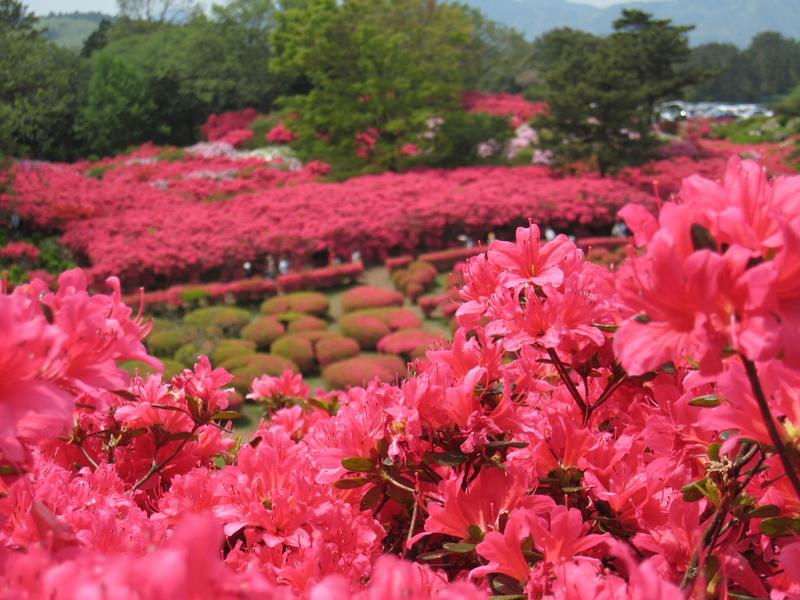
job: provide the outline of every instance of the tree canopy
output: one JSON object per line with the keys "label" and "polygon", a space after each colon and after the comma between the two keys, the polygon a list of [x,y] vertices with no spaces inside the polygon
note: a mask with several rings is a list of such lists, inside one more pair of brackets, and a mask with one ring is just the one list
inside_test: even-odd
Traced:
{"label": "tree canopy", "polygon": [[623,165],[647,160],[655,144],[651,128],[656,104],[660,101],[680,93],[683,87],[697,80],[699,72],[686,66],[690,51],[686,35],[691,28],[673,25],[667,20],[656,20],[643,11],[626,9],[614,24],[614,32],[603,39],[567,29],[558,30],[544,37],[536,45],[543,54],[541,61],[545,78],[545,95],[551,110],[542,121],[544,129],[543,142],[563,165],[578,160],[589,160],[602,174]]}

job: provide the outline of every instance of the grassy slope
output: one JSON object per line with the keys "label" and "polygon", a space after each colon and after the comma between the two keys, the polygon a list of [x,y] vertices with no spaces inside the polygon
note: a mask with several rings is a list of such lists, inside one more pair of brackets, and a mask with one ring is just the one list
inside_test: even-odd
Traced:
{"label": "grassy slope", "polygon": [[62,47],[79,50],[88,36],[97,29],[99,22],[94,18],[84,16],[79,15],[54,15],[40,18],[39,23],[42,28],[47,30],[47,38],[51,40]]}

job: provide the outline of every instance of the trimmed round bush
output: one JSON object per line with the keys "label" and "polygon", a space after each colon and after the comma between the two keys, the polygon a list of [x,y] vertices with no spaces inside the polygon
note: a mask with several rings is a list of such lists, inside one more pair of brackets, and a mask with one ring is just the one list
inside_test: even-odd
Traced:
{"label": "trimmed round bush", "polygon": [[358,342],[352,338],[344,337],[334,337],[332,338],[319,340],[315,346],[315,353],[320,367],[325,367],[335,362],[359,355],[360,349]]}
{"label": "trimmed round bush", "polygon": [[413,300],[415,300],[434,285],[438,276],[438,272],[434,266],[426,262],[418,261],[410,264],[407,268],[394,272],[392,278],[396,288],[400,290],[407,296]]}
{"label": "trimmed round bush", "polygon": [[265,316],[256,319],[242,329],[240,334],[242,338],[251,341],[255,343],[257,348],[261,350],[268,350],[274,341],[285,334],[286,330],[284,325],[274,316]]}
{"label": "trimmed round bush", "polygon": [[237,335],[241,329],[249,323],[251,319],[251,313],[247,310],[235,307],[219,306],[196,309],[184,316],[184,322],[188,325],[213,333],[232,336]]}
{"label": "trimmed round bush", "polygon": [[328,339],[341,337],[340,335],[332,331],[326,330],[310,330],[291,334],[306,339],[316,346],[319,341]]}
{"label": "trimmed round bush", "polygon": [[307,373],[313,371],[315,366],[314,351],[312,342],[305,338],[297,335],[288,335],[280,338],[272,344],[271,354],[285,358],[290,360],[298,366],[303,373]]}
{"label": "trimmed round bush", "polygon": [[240,339],[224,339],[219,341],[210,356],[213,365],[220,364],[235,356],[245,355],[254,353],[256,349],[256,344],[252,341]]}
{"label": "trimmed round bush", "polygon": [[354,314],[368,316],[376,318],[386,325],[392,331],[411,328],[420,328],[422,325],[422,320],[414,311],[404,308],[390,307],[392,308],[383,308],[367,309],[353,313]]}
{"label": "trimmed round bush", "polygon": [[295,319],[288,323],[287,330],[290,333],[297,333],[305,331],[309,331],[326,330],[328,326],[327,322],[314,316],[304,315],[299,318]]}
{"label": "trimmed round bush", "polygon": [[182,346],[175,352],[174,359],[185,367],[189,368],[193,367],[200,355],[210,356],[214,348],[213,343],[207,340],[202,342],[196,341],[188,343]]}
{"label": "trimmed round bush", "polygon": [[151,354],[160,358],[171,358],[178,350],[182,346],[190,342],[193,336],[191,332],[182,327],[175,326],[165,330],[152,331],[145,340],[146,345]]}
{"label": "trimmed round bush", "polygon": [[377,345],[377,349],[381,352],[392,354],[397,354],[409,357],[413,355],[419,356],[420,350],[424,356],[424,351],[432,345],[442,340],[442,335],[420,329],[403,329],[390,334],[380,340]]}
{"label": "trimmed round bush", "polygon": [[338,321],[343,335],[354,339],[362,349],[373,349],[377,346],[378,341],[390,333],[390,329],[382,320],[375,316],[367,315],[358,312],[345,315]]}
{"label": "trimmed round bush", "polygon": [[404,301],[402,294],[390,289],[367,286],[359,286],[351,289],[344,293],[341,298],[342,306],[344,312],[352,312],[358,310],[369,308],[396,306],[402,305]]}
{"label": "trimmed round bush", "polygon": [[271,315],[289,312],[289,311],[323,316],[327,314],[329,307],[329,300],[325,295],[317,292],[296,292],[278,296],[268,299],[261,304],[261,313]]}
{"label": "trimmed round bush", "polygon": [[237,392],[246,395],[249,391],[253,379],[262,375],[280,376],[286,368],[299,373],[297,365],[290,360],[279,356],[261,353],[255,353],[250,355],[236,356],[225,363],[221,366],[230,371],[234,377],[232,384]]}
{"label": "trimmed round bush", "polygon": [[375,379],[385,382],[391,382],[406,372],[405,362],[397,356],[386,355],[384,356],[360,356],[336,362],[326,367],[322,372],[322,377],[329,386],[334,389],[343,389],[356,386],[362,386]]}

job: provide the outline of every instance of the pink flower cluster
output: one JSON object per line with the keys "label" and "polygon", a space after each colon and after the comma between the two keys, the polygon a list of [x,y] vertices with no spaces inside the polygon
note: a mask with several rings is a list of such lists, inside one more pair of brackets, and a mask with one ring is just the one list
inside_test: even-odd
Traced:
{"label": "pink flower cluster", "polygon": [[0,257],[16,261],[23,260],[35,261],[39,259],[40,253],[39,248],[31,243],[21,241],[19,242],[10,242],[0,249]]}
{"label": "pink flower cluster", "polygon": [[279,123],[266,134],[266,140],[271,143],[276,144],[283,144],[290,143],[296,140],[297,136],[287,127],[283,123]]}
{"label": "pink flower cluster", "polygon": [[520,95],[505,93],[487,93],[476,91],[470,91],[465,94],[463,99],[465,107],[471,112],[481,112],[499,116],[506,116],[511,117],[515,120],[514,124],[515,128],[541,114],[547,112],[547,105],[543,102],[530,102]]}
{"label": "pink flower cluster", "polygon": [[223,140],[232,132],[237,131],[246,130],[258,116],[258,112],[250,107],[239,111],[231,111],[218,114],[213,114],[208,117],[201,129],[203,139],[207,141],[218,141]]}
{"label": "pink flower cluster", "polygon": [[529,219],[577,231],[611,227],[617,211],[628,202],[649,203],[648,194],[617,180],[594,177],[557,178],[545,167],[468,168],[358,177],[341,183],[312,183],[324,171],[324,165],[309,163],[300,173],[281,171],[256,160],[190,157],[169,161],[139,155],[133,158],[118,158],[91,166],[93,172],[103,167],[102,180],[87,176],[88,164],[17,167],[13,192],[0,196],[0,206],[12,210],[42,227],[63,229],[63,244],[88,262],[90,277],[97,282],[112,274],[119,276],[129,290],[137,287],[164,288],[177,282],[244,278],[242,265],[248,261],[261,273],[269,255],[290,257],[293,264],[299,264],[323,249],[345,259],[358,251],[365,260],[379,259],[391,252],[448,247],[462,234],[482,239],[487,233]]}
{"label": "pink flower cluster", "polygon": [[375,383],[343,392],[315,393],[294,373],[256,379],[250,396],[270,410],[253,438],[235,444],[226,427],[228,373],[212,369],[205,358],[167,383],[158,376],[120,381],[114,360],[141,353],[141,329],[117,294],[89,296],[80,272],[66,273],[55,295],[34,282],[0,298],[0,402],[4,407],[0,509],[0,589],[5,597],[73,599],[91,597],[184,598],[485,599],[491,595],[561,599],[753,597],[779,599],[800,598],[800,487],[797,448],[800,425],[800,367],[797,338],[800,297],[800,177],[769,180],[757,164],[733,160],[722,184],[698,177],[685,181],[678,202],[665,204],[657,217],[633,204],[622,213],[636,235],[628,261],[615,272],[586,261],[582,251],[563,235],[543,244],[537,227],[518,228],[514,241],[496,242],[466,263],[455,341],[411,365],[413,374],[397,385]]}

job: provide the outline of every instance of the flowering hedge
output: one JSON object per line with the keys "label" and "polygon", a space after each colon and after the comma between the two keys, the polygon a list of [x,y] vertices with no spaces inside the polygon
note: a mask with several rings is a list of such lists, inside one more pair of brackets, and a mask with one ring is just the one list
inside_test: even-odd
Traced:
{"label": "flowering hedge", "polygon": [[[628,202],[648,203],[648,194],[619,181],[590,177],[556,178],[544,167],[492,168],[469,168],[359,177],[340,183],[310,183],[320,173],[313,164],[298,172],[281,171],[255,159],[207,158],[187,155],[178,160],[157,160],[155,149],[145,148],[133,157],[119,157],[94,165],[18,165],[12,193],[0,195],[0,209],[12,210],[37,227],[63,230],[62,243],[88,263],[91,280],[99,282],[113,273],[132,289],[142,284],[151,289],[186,281],[239,279],[247,275],[243,265],[249,262],[255,272],[265,272],[269,258],[289,257],[293,265],[300,265],[316,253],[327,252],[345,259],[358,251],[365,260],[382,259],[385,255],[437,249],[450,245],[463,233],[479,239],[491,231],[524,223],[529,219],[558,227],[593,233],[611,228],[618,210]],[[297,289],[320,284],[292,275],[279,281],[284,289]],[[103,179],[87,176],[90,169],[99,175]]]}
{"label": "flowering hedge", "polygon": [[115,363],[129,358],[154,363],[140,343],[147,330],[120,300],[119,283],[111,279],[111,295],[89,295],[81,271],[64,273],[54,294],[37,281],[0,296],[0,404],[4,412],[0,442],[0,589],[4,597],[71,599],[106,596],[143,598],[400,598],[484,599],[491,595],[579,599],[743,597],[797,598],[800,593],[800,496],[798,441],[800,426],[800,287],[800,177],[769,180],[755,163],[732,160],[722,184],[695,176],[683,183],[679,203],[666,203],[657,217],[640,205],[629,205],[622,214],[635,236],[629,259],[614,272],[589,262],[564,235],[542,244],[537,226],[517,229],[515,241],[495,242],[467,263],[453,346],[430,352],[405,381],[316,395],[292,372],[255,381],[252,394],[271,410],[250,443],[235,444],[226,427],[229,375],[204,359],[166,383],[157,375],[129,380]]}
{"label": "flowering hedge", "polygon": [[530,102],[520,95],[505,93],[485,93],[471,90],[464,95],[464,105],[470,112],[481,112],[499,116],[505,116],[516,118],[519,122],[515,123],[515,127],[521,122],[530,120],[547,111],[547,104],[543,102]]}

